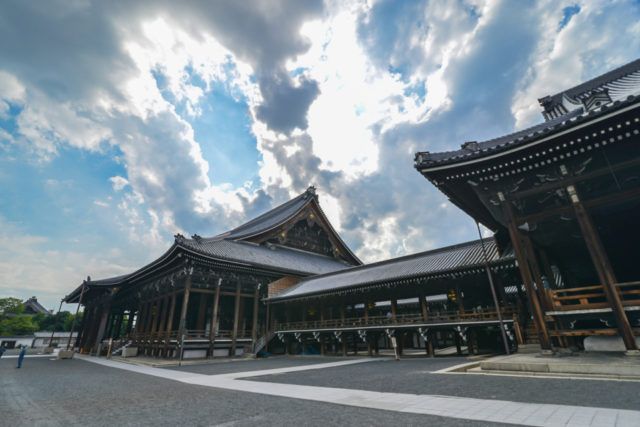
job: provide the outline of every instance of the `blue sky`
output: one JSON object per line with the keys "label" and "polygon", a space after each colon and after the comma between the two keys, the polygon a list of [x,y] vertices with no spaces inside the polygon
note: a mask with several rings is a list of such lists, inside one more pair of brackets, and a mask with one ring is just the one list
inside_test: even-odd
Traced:
{"label": "blue sky", "polygon": [[316,185],[323,208],[351,248],[366,262],[393,257],[477,238],[474,224],[412,168],[413,152],[456,149],[464,141],[489,139],[542,121],[538,100],[635,59],[640,51],[640,10],[636,1],[512,1],[486,0],[434,1],[255,1],[241,2],[188,2],[140,1],[119,5],[108,2],[4,1],[0,7],[0,296],[37,297],[50,309],[89,274],[95,279],[131,272],[160,255],[171,244],[174,234],[214,236]]}

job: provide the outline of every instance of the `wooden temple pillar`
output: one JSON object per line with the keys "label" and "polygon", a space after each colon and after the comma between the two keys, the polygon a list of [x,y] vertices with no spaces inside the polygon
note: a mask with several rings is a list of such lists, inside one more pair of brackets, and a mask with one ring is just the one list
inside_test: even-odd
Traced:
{"label": "wooden temple pillar", "polygon": [[218,315],[219,309],[219,305],[221,286],[221,279],[219,279],[216,288],[213,303],[212,318],[210,328],[210,337],[209,335],[210,347],[208,353],[208,357],[214,357],[215,343],[217,331]]}
{"label": "wooden temple pillar", "polygon": [[[365,300],[364,306],[364,310],[365,324],[368,325],[369,323],[369,305],[370,301],[369,300]],[[367,348],[367,352],[368,356],[372,356],[372,346],[371,337],[367,336],[366,335]]]}
{"label": "wooden temple pillar", "polygon": [[115,328],[112,334],[113,339],[114,338],[119,338],[121,334],[120,334],[124,317],[124,312],[123,310],[118,314],[117,319],[115,324]]}
{"label": "wooden temple pillar", "polygon": [[508,302],[505,290],[504,283],[500,276],[496,275],[493,275],[494,279],[500,300],[502,301],[502,306],[505,307],[509,305]]}
{"label": "wooden temple pillar", "polygon": [[555,277],[552,270],[546,251],[540,249],[539,253],[542,266],[545,274],[549,283],[550,289],[558,289],[558,286],[555,280]]}
{"label": "wooden temple pillar", "polygon": [[523,233],[520,233],[521,240],[523,244],[526,257],[528,261],[535,280],[537,294],[545,311],[551,309],[549,305],[547,295],[542,278],[541,270],[537,260],[536,254],[529,236]]}
{"label": "wooden temple pillar", "polygon": [[165,339],[163,352],[163,356],[167,358],[169,357],[170,345],[171,339],[171,335],[175,310],[177,296],[177,292],[173,292],[171,296],[171,300],[167,322],[165,331]]}
{"label": "wooden temple pillar", "polygon": [[252,326],[251,332],[252,344],[255,345],[258,337],[258,321],[259,299],[259,293],[261,285],[259,283],[255,290],[253,300]]}
{"label": "wooden temple pillar", "polygon": [[100,345],[104,335],[107,322],[110,312],[108,304],[103,304],[101,308],[101,313],[100,320],[96,336],[93,352],[96,353],[96,356],[99,356]]}
{"label": "wooden temple pillar", "polygon": [[621,299],[616,286],[617,280],[603,245],[597,232],[590,216],[582,204],[574,187],[570,186],[566,188],[571,198],[578,223],[601,284],[604,289],[606,297],[612,309],[617,324],[618,330],[622,338],[629,355],[640,355],[640,352],[629,321],[624,310]]}
{"label": "wooden temple pillar", "polygon": [[183,352],[184,348],[184,338],[186,327],[186,320],[189,300],[191,288],[191,283],[192,279],[191,272],[186,275],[185,286],[182,304],[180,317],[179,324],[179,333],[177,339],[178,339],[176,357],[182,359]]}
{"label": "wooden temple pillar", "polygon": [[83,317],[81,333],[79,337],[78,347],[82,353],[86,345],[89,337],[92,333],[93,329],[93,325],[96,307],[89,308],[85,306],[85,309],[83,313]]}
{"label": "wooden temple pillar", "polygon": [[426,323],[428,320],[428,309],[425,295],[424,290],[421,289],[419,292],[419,297],[422,314],[423,320]]}
{"label": "wooden temple pillar", "polygon": [[392,298],[390,301],[391,305],[392,323],[397,323],[397,300],[396,298]]}
{"label": "wooden temple pillar", "polygon": [[149,345],[147,350],[147,354],[152,356],[154,352],[158,338],[157,330],[158,322],[160,315],[160,309],[161,299],[157,299],[153,306],[153,319],[149,336]]}
{"label": "wooden temple pillar", "polygon": [[164,347],[160,345],[165,341],[166,336],[165,331],[166,319],[168,311],[169,297],[169,293],[166,293],[162,301],[162,311],[160,317],[160,322],[157,329],[156,334],[156,345],[154,349],[155,356],[159,356],[163,353]]}
{"label": "wooden temple pillar", "polygon": [[197,320],[196,329],[202,331],[200,330],[205,330],[205,322],[206,310],[207,294],[200,291],[199,296],[199,303]]}
{"label": "wooden temple pillar", "polygon": [[152,336],[151,332],[156,309],[155,302],[154,300],[151,300],[148,305],[148,312],[144,330],[145,334],[144,349],[144,354],[147,354],[151,346]]}
{"label": "wooden temple pillar", "polygon": [[265,354],[269,354],[269,346],[271,326],[271,311],[270,304],[267,300],[266,305],[265,326]]}
{"label": "wooden temple pillar", "polygon": [[462,295],[462,293],[457,285],[456,288],[456,294],[457,298],[458,311],[462,318],[463,314],[464,316],[465,310],[464,303]]}
{"label": "wooden temple pillar", "polygon": [[132,340],[133,327],[135,314],[135,310],[133,308],[129,308],[125,313],[126,313],[126,325],[124,329],[124,334],[128,340]]}
{"label": "wooden temple pillar", "polygon": [[526,293],[529,300],[536,329],[538,331],[540,344],[543,350],[551,350],[551,343],[544,319],[544,315],[537,295],[533,285],[533,280],[523,248],[519,230],[517,228],[511,207],[509,203],[505,201],[503,194],[499,192],[499,197],[501,201],[505,218],[516,257],[523,281],[526,289]]}
{"label": "wooden temple pillar", "polygon": [[234,357],[236,352],[236,343],[238,331],[240,311],[241,293],[241,284],[240,279],[238,279],[236,287],[235,301],[234,308],[234,317],[232,333],[232,341],[229,356]]}

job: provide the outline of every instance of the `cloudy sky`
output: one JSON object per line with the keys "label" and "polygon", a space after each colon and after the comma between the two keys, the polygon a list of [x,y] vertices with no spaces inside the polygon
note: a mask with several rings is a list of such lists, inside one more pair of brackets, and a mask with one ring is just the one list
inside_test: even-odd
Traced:
{"label": "cloudy sky", "polygon": [[156,258],[171,245],[175,233],[211,236],[228,229],[316,185],[325,212],[351,248],[366,262],[476,239],[475,225],[412,168],[414,152],[456,149],[464,141],[489,139],[542,121],[537,100],[637,58],[640,51],[640,7],[637,1],[510,1],[506,0],[390,1],[166,1],[107,2],[86,0],[0,1],[0,296],[36,297],[51,309],[88,274],[95,279],[127,273]]}

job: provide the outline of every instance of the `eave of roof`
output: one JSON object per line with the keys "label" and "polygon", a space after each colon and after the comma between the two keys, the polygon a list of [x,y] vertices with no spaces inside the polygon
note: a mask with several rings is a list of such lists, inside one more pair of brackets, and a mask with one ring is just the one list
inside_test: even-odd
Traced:
{"label": "eave of roof", "polygon": [[461,166],[479,161],[483,161],[515,150],[531,146],[570,131],[582,125],[590,124],[603,120],[620,113],[640,106],[640,95],[631,95],[624,100],[618,100],[602,106],[595,110],[585,113],[580,109],[575,110],[563,116],[518,132],[479,143],[477,150],[469,150],[463,149],[455,151],[438,153],[420,152],[416,153],[414,166],[419,172],[426,173]]}
{"label": "eave of roof", "polygon": [[305,279],[280,294],[271,297],[266,301],[277,302],[322,294],[329,294],[350,289],[357,288],[420,277],[440,275],[447,272],[455,272],[476,269],[484,264],[483,244],[491,265],[496,265],[511,262],[515,259],[512,253],[499,255],[495,243],[492,239],[484,239],[436,249],[429,251],[351,268]]}

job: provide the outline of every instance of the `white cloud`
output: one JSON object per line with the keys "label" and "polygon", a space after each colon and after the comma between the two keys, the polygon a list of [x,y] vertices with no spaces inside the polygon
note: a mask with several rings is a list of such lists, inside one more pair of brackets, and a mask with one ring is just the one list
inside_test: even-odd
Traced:
{"label": "white cloud", "polygon": [[118,192],[128,185],[129,185],[129,181],[125,178],[120,176],[114,176],[109,178],[109,181],[111,181],[113,186],[114,191]]}

